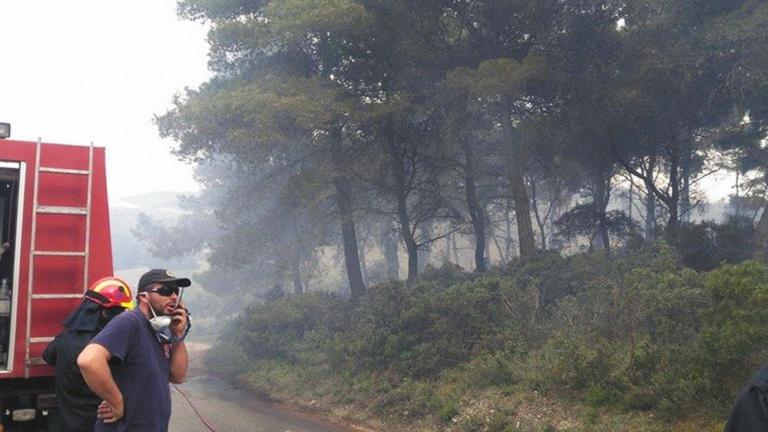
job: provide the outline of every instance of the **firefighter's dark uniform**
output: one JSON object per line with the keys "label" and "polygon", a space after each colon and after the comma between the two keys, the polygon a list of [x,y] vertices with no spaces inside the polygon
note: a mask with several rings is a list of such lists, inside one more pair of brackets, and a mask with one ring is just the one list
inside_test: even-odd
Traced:
{"label": "firefighter's dark uniform", "polygon": [[96,420],[96,412],[101,399],[90,390],[84,381],[76,362],[78,356],[83,349],[105,324],[106,320],[101,315],[102,307],[85,299],[82,304],[63,322],[65,329],[49,344],[43,355],[43,359],[56,369],[55,380],[56,391],[59,408],[50,421],[49,432],[93,432]]}
{"label": "firefighter's dark uniform", "polygon": [[763,432],[768,431],[768,365],[761,368],[748,382],[739,395],[729,417],[725,428],[725,432]]}

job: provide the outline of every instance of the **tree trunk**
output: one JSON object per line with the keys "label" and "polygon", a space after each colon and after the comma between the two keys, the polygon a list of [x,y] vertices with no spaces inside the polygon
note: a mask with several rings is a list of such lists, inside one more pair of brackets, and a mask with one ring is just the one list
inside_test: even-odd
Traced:
{"label": "tree trunk", "polygon": [[610,174],[607,174],[607,178],[596,178],[593,184],[594,193],[593,197],[598,224],[598,233],[601,245],[604,250],[610,251],[610,238],[608,228],[607,209],[610,199]]}
{"label": "tree trunk", "polygon": [[405,236],[405,242],[406,250],[408,257],[408,273],[407,278],[409,281],[415,279],[418,274],[418,245],[410,233]]}
{"label": "tree trunk", "polygon": [[387,122],[386,131],[386,139],[392,172],[396,188],[395,193],[398,221],[408,257],[408,280],[414,280],[418,273],[418,245],[415,239],[415,231],[411,226],[407,205],[406,177],[403,157],[397,146],[395,131],[391,115]]}
{"label": "tree trunk", "polygon": [[367,265],[365,247],[365,242],[361,242],[359,250],[359,254],[361,266],[361,271],[363,279],[363,283],[367,286],[370,284],[367,269]]}
{"label": "tree trunk", "polygon": [[687,150],[681,164],[682,184],[680,192],[680,219],[684,222],[690,222],[692,215],[690,186],[691,168],[692,161],[691,156]]}
{"label": "tree trunk", "polygon": [[341,225],[345,262],[350,288],[351,299],[355,301],[365,294],[366,288],[363,279],[358,251],[355,227],[354,226],[350,187],[347,178],[343,176],[337,176],[334,182]]}
{"label": "tree trunk", "polygon": [[[484,257],[485,259],[486,267],[491,265],[491,242],[495,239],[494,226],[490,222],[487,218],[486,225],[486,231],[485,238],[486,236]],[[486,207],[485,212],[486,218],[489,212],[489,211]]]}
{"label": "tree trunk", "polygon": [[534,253],[536,248],[535,241],[531,219],[530,204],[523,174],[522,157],[519,147],[514,141],[510,107],[512,101],[506,100],[502,104],[502,117],[501,121],[503,132],[505,137],[508,162],[510,166],[510,183],[512,196],[514,203],[517,225],[520,256],[524,258],[530,257]]}
{"label": "tree trunk", "polygon": [[384,251],[384,257],[386,265],[386,274],[388,279],[393,280],[399,280],[399,267],[398,244],[394,235],[387,229],[385,229],[382,234],[382,238],[381,239]]}
{"label": "tree trunk", "polygon": [[[451,238],[453,234],[449,234],[444,238],[445,242],[445,257],[444,261],[447,263],[451,263]],[[449,229],[453,229],[452,225],[451,227],[450,225]]]}
{"label": "tree trunk", "polygon": [[494,235],[492,238],[497,252],[499,257],[499,261],[502,263],[506,262],[505,252],[499,240],[498,236]]}
{"label": "tree trunk", "polygon": [[683,177],[683,187],[681,193],[681,200],[680,205],[681,211],[681,221],[687,223],[691,222],[692,218],[692,211],[690,195],[689,187],[690,185],[690,177],[689,173],[684,170]]}
{"label": "tree trunk", "polygon": [[507,198],[505,209],[505,261],[509,262],[512,258],[512,254],[513,244],[512,229],[511,206],[509,201]]}
{"label": "tree trunk", "polygon": [[286,295],[283,286],[283,281],[282,279],[284,275],[282,271],[277,274],[273,276],[272,286],[270,290],[265,293],[265,300],[268,302],[273,302],[282,298]]}
{"label": "tree trunk", "polygon": [[351,300],[355,302],[365,294],[366,288],[362,275],[355,227],[353,218],[352,197],[351,188],[346,173],[346,166],[343,155],[341,131],[333,128],[331,139],[331,156],[335,172],[333,182],[336,192],[336,199],[341,227],[346,270],[349,283]]}
{"label": "tree trunk", "polygon": [[484,208],[480,202],[477,193],[477,187],[475,177],[475,167],[471,157],[471,149],[466,148],[469,146],[462,143],[467,161],[464,170],[465,192],[469,214],[475,237],[475,246],[474,254],[476,271],[481,272],[487,271],[486,259],[485,255],[486,249],[486,216]]}
{"label": "tree trunk", "polygon": [[291,265],[292,277],[293,286],[295,295],[300,295],[304,293],[304,286],[302,281],[300,264],[301,258],[300,253],[296,252],[293,257]]}
{"label": "tree trunk", "polygon": [[768,207],[764,208],[760,218],[756,225],[756,237],[758,244],[756,255],[756,258],[764,262],[768,262]]}
{"label": "tree trunk", "polygon": [[517,223],[520,257],[525,258],[532,256],[536,248],[530,212],[530,205],[523,175],[518,172],[513,174],[511,179],[512,185],[512,194],[514,202]]}
{"label": "tree trunk", "polygon": [[[420,255],[418,261],[418,272],[422,273],[431,259],[432,252],[431,247],[431,243],[427,245],[422,247],[422,249],[418,251]],[[425,223],[421,225],[424,233],[423,237],[428,239],[432,238],[433,232],[433,227],[430,221]]]}
{"label": "tree trunk", "polygon": [[547,237],[545,229],[545,225],[546,221],[542,220],[540,215],[535,183],[532,181],[530,186],[531,194],[530,193],[531,202],[534,214],[539,231],[540,235],[541,246],[542,250],[547,250]]}
{"label": "tree trunk", "polygon": [[452,233],[450,237],[455,261],[455,264],[460,267],[461,267],[461,263],[458,246],[457,245],[456,237],[456,233]]}
{"label": "tree trunk", "polygon": [[608,229],[608,225],[605,212],[601,212],[599,219],[599,230],[602,246],[602,247],[606,252],[610,252],[611,247],[610,244],[610,238]]}
{"label": "tree trunk", "polygon": [[736,216],[742,216],[741,206],[740,183],[740,170],[736,168],[734,190],[735,188],[735,207],[734,212]]}
{"label": "tree trunk", "polygon": [[672,139],[670,153],[670,187],[671,191],[667,205],[669,214],[667,230],[672,233],[676,232],[679,225],[680,184],[679,174],[680,162],[680,157],[679,150],[680,143],[678,139],[674,137]]}
{"label": "tree trunk", "polygon": [[645,236],[646,242],[650,243],[655,240],[656,212],[656,201],[655,197],[652,192],[651,193],[647,187],[648,192],[646,196],[645,209],[646,216],[645,225]]}
{"label": "tree trunk", "polygon": [[647,177],[644,181],[646,191],[645,214],[646,212],[645,225],[645,239],[648,244],[655,240],[656,222],[656,199],[654,190],[655,186],[651,182],[654,177],[655,163],[655,159],[651,158],[649,162],[649,167],[646,176]]}

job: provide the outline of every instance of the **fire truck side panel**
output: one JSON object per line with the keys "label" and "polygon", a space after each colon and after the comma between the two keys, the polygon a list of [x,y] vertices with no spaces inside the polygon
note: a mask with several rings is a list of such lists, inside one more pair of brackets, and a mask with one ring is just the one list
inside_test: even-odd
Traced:
{"label": "fire truck side panel", "polygon": [[[22,221],[20,228],[21,250],[16,258],[19,262],[18,273],[14,275],[14,292],[16,312],[16,326],[13,350],[13,365],[7,373],[0,373],[0,380],[25,377],[26,338],[50,338],[62,331],[61,322],[81,301],[77,298],[68,299],[38,298],[32,300],[31,327],[27,335],[27,308],[30,286],[29,271],[32,234],[32,213],[34,204],[35,158],[35,143],[7,140],[0,142],[0,161],[20,161],[26,163],[26,182],[23,196]],[[104,148],[94,148],[93,159],[89,252],[88,257],[88,284],[113,273],[105,168]],[[84,257],[60,256],[39,256],[34,258],[34,272],[33,289],[35,294],[82,294],[86,281],[82,281]],[[60,251],[83,252],[87,217],[80,215],[59,215],[38,213],[34,248],[38,251]],[[87,176],[41,172],[39,177],[38,206],[87,207]],[[88,147],[53,144],[41,144],[41,163],[42,167],[88,170]],[[29,377],[51,376],[54,370],[46,365],[30,365]],[[29,357],[39,359],[48,342],[32,342]]]}

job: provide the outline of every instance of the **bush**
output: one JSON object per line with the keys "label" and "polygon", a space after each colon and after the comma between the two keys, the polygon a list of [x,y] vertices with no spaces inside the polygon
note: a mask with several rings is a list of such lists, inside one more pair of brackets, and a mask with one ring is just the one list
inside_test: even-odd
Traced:
{"label": "bush", "polygon": [[550,338],[543,347],[531,354],[528,359],[528,381],[536,388],[547,390],[580,390],[598,384],[603,383],[605,378],[609,376],[611,353],[606,343],[594,343],[572,330],[565,330],[561,333]]}
{"label": "bush", "polygon": [[533,257],[524,260],[516,259],[506,266],[499,270],[501,275],[513,280],[516,285],[523,288],[535,289],[538,295],[538,303],[543,308],[555,303],[559,299],[571,295],[575,295],[583,287],[584,283],[575,272],[570,259],[563,257],[558,251],[550,250],[548,251],[537,251]]}
{"label": "bush", "polygon": [[752,257],[757,249],[757,245],[755,241],[755,229],[751,219],[743,216],[730,216],[722,225],[711,221],[681,224],[671,239],[671,243],[680,251],[683,264],[694,269],[706,271],[713,269],[722,263],[739,263]]}
{"label": "bush", "polygon": [[244,346],[251,357],[258,359],[280,359],[295,361],[306,349],[313,350],[315,347],[308,347],[304,344],[306,336],[318,332],[331,335],[342,331],[346,328],[347,315],[342,302],[337,296],[323,293],[310,293],[305,295],[282,298],[268,304],[255,306],[248,308],[241,318],[241,330],[238,334],[238,342]]}
{"label": "bush", "polygon": [[519,306],[534,301],[525,299],[525,294],[512,285],[509,280],[493,276],[458,281],[452,285],[445,286],[429,281],[416,283],[410,290],[403,283],[392,282],[374,287],[356,309],[348,338],[348,353],[362,369],[394,369],[405,376],[418,377],[435,376],[441,371],[469,360],[473,355],[514,345],[522,339],[531,320]]}
{"label": "bush", "polygon": [[612,396],[611,405],[640,409],[680,409],[692,405],[692,389],[701,389],[704,384],[700,375],[688,373],[697,366],[686,363],[698,360],[691,353],[699,353],[697,337],[701,328],[701,311],[707,305],[701,276],[695,272],[678,266],[674,251],[664,244],[660,243],[648,248],[643,248],[606,260],[603,254],[583,255],[572,258],[573,271],[586,281],[586,286],[577,295],[561,299],[549,311],[549,326],[544,343],[528,357],[525,368],[526,379],[534,388],[586,392],[594,399],[597,389]]}
{"label": "bush", "polygon": [[455,417],[459,414],[459,407],[457,402],[453,400],[441,401],[443,400],[433,403],[436,408],[436,416],[440,422],[445,423],[449,423]]}
{"label": "bush", "polygon": [[733,395],[759,365],[764,362],[767,354],[765,342],[768,336],[768,268],[764,265],[751,260],[737,265],[726,265],[709,273],[705,280],[705,288],[712,302],[703,314],[704,325],[701,336],[706,362],[711,371],[712,380]]}

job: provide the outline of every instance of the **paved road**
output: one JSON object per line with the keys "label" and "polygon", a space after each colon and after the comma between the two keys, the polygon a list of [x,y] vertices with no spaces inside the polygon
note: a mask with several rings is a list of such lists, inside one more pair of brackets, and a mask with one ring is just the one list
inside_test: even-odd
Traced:
{"label": "paved road", "polygon": [[[269,404],[257,400],[250,394],[216,378],[205,375],[201,369],[192,369],[186,383],[172,388],[173,412],[170,425],[170,432],[207,432],[212,430],[206,427],[195,411],[195,407],[205,421],[217,432],[348,432],[349,430],[318,422],[295,414],[277,411]],[[186,400],[185,395],[189,398],[191,404]]]}
{"label": "paved road", "polygon": [[[170,424],[170,432],[208,432],[212,430],[218,432],[350,432],[350,429],[337,427],[294,414],[275,410],[271,405],[257,400],[250,394],[216,378],[198,375],[190,377],[184,385],[172,387],[172,416]],[[7,430],[5,432],[44,432],[45,428],[28,426],[21,429]],[[206,427],[194,409],[212,428]]]}
{"label": "paved road", "polygon": [[[190,368],[187,382],[179,386],[173,386],[171,390],[173,411],[170,426],[170,432],[208,432],[212,430],[218,432],[352,432],[349,429],[317,421],[305,416],[277,410],[270,404],[257,400],[251,394],[224,381],[207,375],[201,363],[198,346],[192,346]],[[26,427],[25,432],[43,432],[39,429]],[[204,419],[212,428],[206,427],[200,417]]]}

